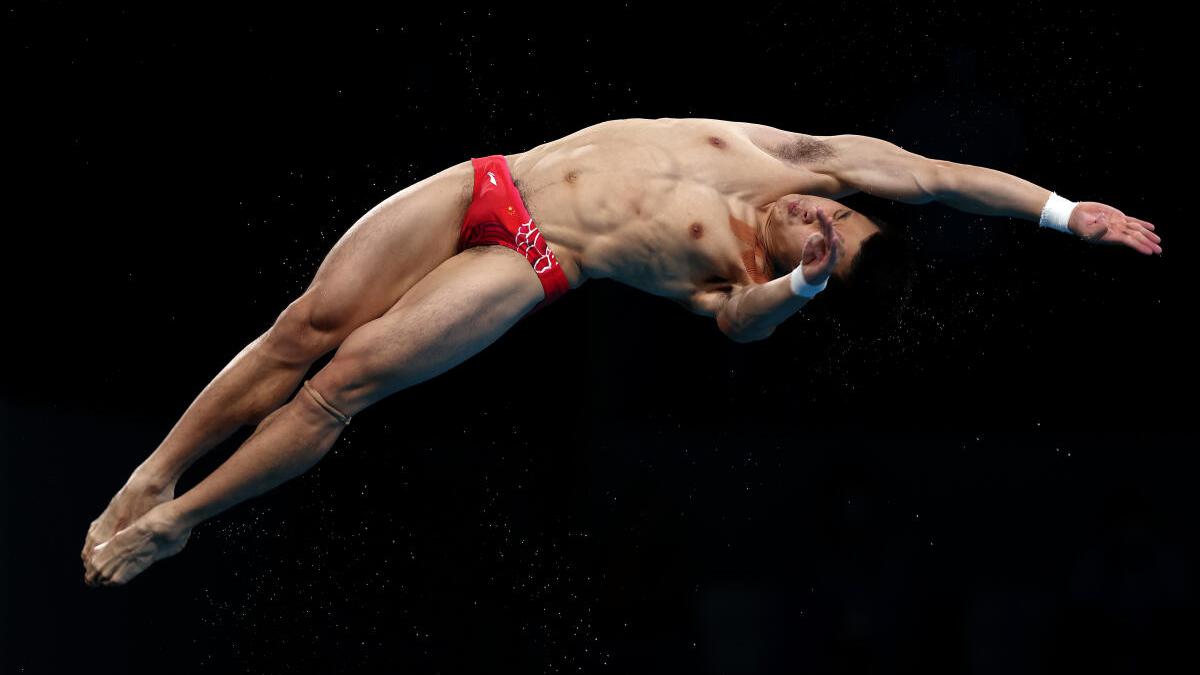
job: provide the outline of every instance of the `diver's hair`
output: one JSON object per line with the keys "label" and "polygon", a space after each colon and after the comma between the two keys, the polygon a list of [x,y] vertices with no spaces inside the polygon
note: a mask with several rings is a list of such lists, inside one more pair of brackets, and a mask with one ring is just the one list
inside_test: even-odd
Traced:
{"label": "diver's hair", "polygon": [[812,330],[813,372],[832,395],[845,396],[861,393],[878,383],[889,383],[915,365],[907,355],[920,341],[921,330],[928,324],[923,308],[915,302],[914,290],[919,279],[914,243],[902,225],[898,227],[873,216],[868,216],[881,230],[862,242],[845,275],[831,278],[826,290],[815,298],[810,324]]}
{"label": "diver's hair", "polygon": [[890,330],[901,320],[911,300],[916,268],[912,242],[906,231],[873,216],[872,220],[881,230],[863,241],[845,276],[833,279],[829,285],[830,295],[829,301],[835,314],[853,331],[873,332]]}

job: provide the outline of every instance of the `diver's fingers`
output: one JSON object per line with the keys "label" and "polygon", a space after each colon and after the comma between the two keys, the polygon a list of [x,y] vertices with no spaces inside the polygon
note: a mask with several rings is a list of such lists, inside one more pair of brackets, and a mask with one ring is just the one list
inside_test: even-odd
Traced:
{"label": "diver's fingers", "polygon": [[1161,238],[1156,234],[1148,229],[1139,221],[1137,219],[1127,218],[1127,227],[1140,233],[1152,242],[1157,243],[1161,242]]}
{"label": "diver's fingers", "polygon": [[1139,230],[1134,230],[1132,237],[1141,241],[1150,249],[1151,253],[1162,253],[1162,247],[1155,241],[1150,238],[1154,234]]}
{"label": "diver's fingers", "polygon": [[1149,255],[1154,253],[1154,249],[1145,240],[1133,233],[1126,233],[1120,236],[1120,241],[1141,253]]}
{"label": "diver's fingers", "polygon": [[1133,221],[1146,228],[1147,229],[1152,231],[1156,229],[1152,223],[1140,219],[1126,216],[1128,219]]}

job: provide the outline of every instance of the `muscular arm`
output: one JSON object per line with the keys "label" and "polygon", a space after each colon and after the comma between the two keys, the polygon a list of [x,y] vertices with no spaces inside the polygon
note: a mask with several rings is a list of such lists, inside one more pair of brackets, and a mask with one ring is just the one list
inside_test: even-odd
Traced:
{"label": "muscular arm", "polygon": [[769,337],[779,323],[802,309],[811,299],[794,295],[790,289],[788,276],[784,275],[766,283],[735,286],[724,298],[717,311],[716,318],[719,329],[736,342],[749,342]]}
{"label": "muscular arm", "polygon": [[[923,157],[880,139],[857,135],[809,137],[825,145],[825,150],[808,169],[829,179],[831,192],[842,195],[859,191],[905,203],[920,204],[936,200],[958,210],[982,215],[1011,217],[1038,222],[1051,191],[1019,177],[989,168]],[[1092,242],[1124,245],[1146,254],[1161,253],[1160,240],[1151,223],[1127,216],[1118,209],[1098,202],[1079,202],[1071,214],[1068,227],[1071,232]]]}
{"label": "muscular arm", "polygon": [[788,285],[788,278],[784,276],[763,284],[754,283],[734,286],[727,290],[702,291],[688,300],[676,299],[682,306],[700,315],[714,317],[720,331],[734,341],[743,343],[764,339],[772,334],[777,324],[802,308],[810,300],[792,294]]}
{"label": "muscular arm", "polygon": [[762,339],[771,335],[777,325],[803,308],[810,300],[792,289],[793,274],[804,274],[795,280],[818,286],[829,278],[840,256],[844,254],[844,238],[834,229],[831,217],[818,206],[817,215],[821,225],[821,233],[812,235],[805,244],[800,268],[765,283],[738,284],[727,290],[706,290],[693,297],[691,303],[693,311],[714,315],[720,330],[736,342],[748,342]]}
{"label": "muscular arm", "polygon": [[927,158],[880,139],[857,135],[814,137],[828,145],[831,152],[814,170],[836,180],[840,194],[861,191],[877,196],[911,204],[922,204],[935,200],[962,211],[984,215],[1016,217],[1037,222],[1050,191],[1024,179],[999,171],[983,167]]}

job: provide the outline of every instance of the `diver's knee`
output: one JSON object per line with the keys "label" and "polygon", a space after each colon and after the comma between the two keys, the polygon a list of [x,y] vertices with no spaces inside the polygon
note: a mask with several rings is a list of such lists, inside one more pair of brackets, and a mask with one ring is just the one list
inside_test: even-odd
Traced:
{"label": "diver's knee", "polygon": [[331,360],[312,377],[310,384],[332,406],[345,416],[354,415],[385,396],[393,389],[394,376],[379,356],[367,350],[356,349],[348,342],[341,347]]}
{"label": "diver's knee", "polygon": [[263,348],[280,360],[290,364],[307,365],[337,346],[344,332],[323,318],[318,311],[318,301],[311,295],[307,293],[289,304],[279,315],[264,336]]}
{"label": "diver's knee", "polygon": [[335,420],[343,425],[348,425],[351,420],[351,415],[347,414],[336,406],[312,384],[311,380],[307,379],[303,381],[301,395],[306,397],[309,402],[314,404],[323,411]]}

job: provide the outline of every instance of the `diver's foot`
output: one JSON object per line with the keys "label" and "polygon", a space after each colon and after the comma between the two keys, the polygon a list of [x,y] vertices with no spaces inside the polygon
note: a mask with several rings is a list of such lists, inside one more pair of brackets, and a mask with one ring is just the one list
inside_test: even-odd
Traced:
{"label": "diver's foot", "polygon": [[140,469],[133,473],[125,484],[110,501],[103,513],[90,523],[80,557],[86,562],[93,548],[97,545],[109,539],[118,531],[124,528],[156,506],[173,499],[175,486],[173,481],[165,481],[152,478]]}
{"label": "diver's foot", "polygon": [[176,554],[183,549],[191,533],[191,527],[184,527],[172,507],[175,502],[167,502],[154,507],[127,527],[119,531],[110,539],[95,546],[85,561],[85,582],[92,586],[108,586],[123,585],[157,561]]}

